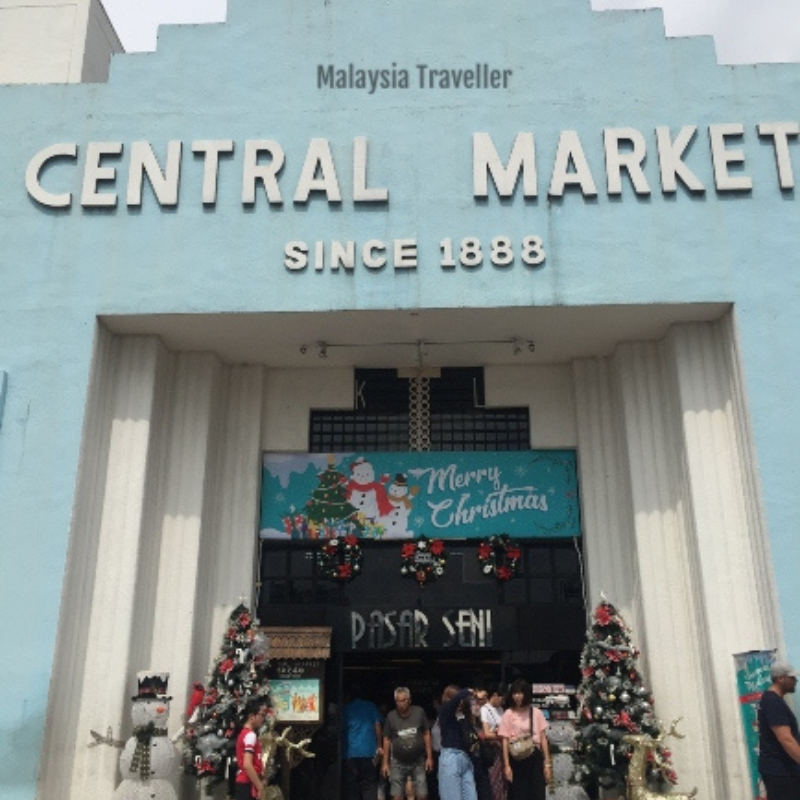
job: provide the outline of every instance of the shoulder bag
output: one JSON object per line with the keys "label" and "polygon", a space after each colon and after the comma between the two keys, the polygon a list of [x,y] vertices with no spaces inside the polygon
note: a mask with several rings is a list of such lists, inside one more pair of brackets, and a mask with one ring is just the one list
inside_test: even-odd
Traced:
{"label": "shoulder bag", "polygon": [[532,707],[529,706],[531,735],[524,735],[508,742],[509,753],[512,759],[517,760],[523,760],[532,756],[535,749],[532,733],[533,731],[533,720]]}

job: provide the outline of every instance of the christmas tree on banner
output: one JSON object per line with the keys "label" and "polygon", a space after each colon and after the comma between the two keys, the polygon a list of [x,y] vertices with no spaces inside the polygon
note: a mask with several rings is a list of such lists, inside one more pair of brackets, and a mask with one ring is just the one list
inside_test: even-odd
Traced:
{"label": "christmas tree on banner", "polygon": [[[595,610],[581,658],[582,681],[578,693],[581,702],[575,755],[576,780],[586,786],[596,785],[606,789],[624,789],[631,753],[631,747],[620,740],[627,733],[658,736],[661,727],[653,712],[653,698],[637,667],[639,652],[632,645],[629,629],[613,605],[603,599]],[[668,749],[657,747],[653,755],[648,780],[654,784],[677,781]]]}
{"label": "christmas tree on banner", "polygon": [[364,526],[358,517],[358,511],[347,499],[347,477],[335,467],[332,457],[329,456],[329,463],[327,469],[318,475],[319,486],[312,491],[310,500],[306,503],[306,514],[310,538],[335,538],[362,531]]}
{"label": "christmas tree on banner", "polygon": [[269,705],[269,686],[266,673],[268,668],[266,637],[257,628],[247,607],[240,604],[230,615],[220,652],[213,665],[211,674],[201,700],[186,724],[185,771],[198,778],[210,778],[209,788],[227,778],[228,768],[235,760],[236,738],[241,728],[241,715],[245,705],[251,698],[260,697]]}

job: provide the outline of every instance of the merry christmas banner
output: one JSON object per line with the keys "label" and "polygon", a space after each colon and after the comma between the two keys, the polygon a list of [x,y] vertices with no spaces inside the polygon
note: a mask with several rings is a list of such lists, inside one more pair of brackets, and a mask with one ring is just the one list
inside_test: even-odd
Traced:
{"label": "merry christmas banner", "polygon": [[424,535],[430,538],[482,538],[503,532],[513,537],[572,537],[580,535],[576,458],[574,450],[543,450],[539,451],[297,454],[264,454],[262,484],[261,537],[272,539],[325,539],[350,534],[373,539],[407,539]]}

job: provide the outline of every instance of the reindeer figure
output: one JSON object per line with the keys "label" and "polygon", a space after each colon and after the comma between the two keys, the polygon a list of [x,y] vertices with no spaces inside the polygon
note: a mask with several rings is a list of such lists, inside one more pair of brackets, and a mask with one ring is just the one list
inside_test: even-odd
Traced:
{"label": "reindeer figure", "polygon": [[655,750],[668,735],[683,739],[685,735],[677,732],[679,718],[673,721],[669,731],[664,732],[662,728],[660,735],[654,738],[646,734],[625,734],[622,738],[622,743],[631,745],[633,749],[627,777],[627,800],[692,800],[697,793],[696,787],[690,793],[664,793],[652,791],[647,788],[646,776],[649,762],[648,755]]}
{"label": "reindeer figure", "polygon": [[314,758],[315,754],[307,749],[307,745],[311,742],[310,738],[303,739],[298,742],[291,741],[289,737],[291,726],[286,727],[278,736],[275,732],[275,722],[273,718],[268,724],[267,730],[260,737],[265,776],[271,776],[275,767],[275,762],[281,747],[284,751],[282,755],[283,765],[283,788],[273,785],[267,786],[265,800],[288,800],[290,786],[289,773],[305,758]]}
{"label": "reindeer figure", "polygon": [[306,749],[311,740],[309,737],[296,743],[290,740],[289,735],[292,730],[291,726],[286,727],[280,734],[276,736],[274,720],[270,720],[266,731],[261,735],[260,740],[262,747],[262,761],[267,775],[273,767],[279,748],[285,748],[287,760],[291,761],[293,767],[304,758],[314,758],[315,754]]}
{"label": "reindeer figure", "polygon": [[307,749],[307,745],[311,743],[311,738],[304,738],[298,742],[294,742],[289,739],[289,734],[292,729],[289,725],[283,731],[275,740],[278,746],[285,748],[287,756],[291,756],[293,767],[305,758],[314,758],[315,754]]}

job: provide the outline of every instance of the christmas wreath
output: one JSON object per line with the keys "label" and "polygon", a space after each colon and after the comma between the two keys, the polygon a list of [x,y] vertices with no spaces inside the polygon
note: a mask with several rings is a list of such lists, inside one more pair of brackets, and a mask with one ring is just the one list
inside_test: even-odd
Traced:
{"label": "christmas wreath", "polygon": [[414,578],[421,585],[431,582],[442,576],[444,572],[444,566],[447,558],[443,541],[438,539],[430,540],[422,535],[416,542],[409,542],[402,545],[401,554],[402,558],[401,575]]}
{"label": "christmas wreath", "polygon": [[342,537],[332,539],[321,545],[318,555],[318,562],[319,568],[324,577],[339,581],[349,581],[355,578],[361,571],[363,560],[363,556],[358,537],[352,534]]}
{"label": "christmas wreath", "polygon": [[483,573],[487,575],[494,575],[498,580],[508,581],[515,577],[522,554],[521,548],[512,542],[508,534],[492,535],[489,539],[481,541],[478,548],[478,559]]}

